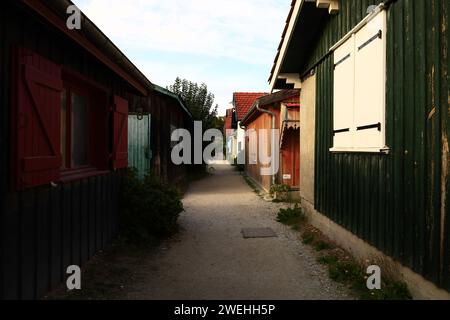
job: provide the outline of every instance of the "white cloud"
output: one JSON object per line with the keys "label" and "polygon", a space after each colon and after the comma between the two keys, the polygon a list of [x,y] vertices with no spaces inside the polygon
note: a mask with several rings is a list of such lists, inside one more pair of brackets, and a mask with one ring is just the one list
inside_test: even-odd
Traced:
{"label": "white cloud", "polygon": [[[167,76],[171,80],[163,81],[163,85],[170,83],[178,75],[194,81],[205,82],[214,90],[218,101],[224,110],[227,106],[223,106],[225,97],[220,98],[225,90],[252,89],[258,82],[258,91],[268,89],[260,85],[266,83],[266,79],[254,79],[251,75],[241,74],[236,70],[234,79],[223,79],[223,75],[216,71],[214,65],[208,64],[208,60],[232,59],[245,64],[260,67],[268,76],[289,8],[291,0],[169,0],[165,1],[157,0],[77,0],[76,3],[85,14],[115,43],[129,56],[139,57],[138,61],[132,60],[151,80],[157,83]],[[176,60],[171,63],[145,60],[142,56],[146,52],[164,52],[183,56],[192,55],[200,57],[189,66],[177,64]],[[231,101],[232,91],[225,93]]]}
{"label": "white cloud", "polygon": [[79,0],[79,6],[109,37],[129,48],[152,49],[175,52],[201,54],[216,57],[230,57],[250,63],[263,64],[270,63],[273,58],[276,47],[276,43],[279,39],[288,8],[286,4],[291,1],[261,0],[230,0],[226,1],[214,0],[171,0],[167,1],[155,0],[136,0],[132,1],[114,0]]}

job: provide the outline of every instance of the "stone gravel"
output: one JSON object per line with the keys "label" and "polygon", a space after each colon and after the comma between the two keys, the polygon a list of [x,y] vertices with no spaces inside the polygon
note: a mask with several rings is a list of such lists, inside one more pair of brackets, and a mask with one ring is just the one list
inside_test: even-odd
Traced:
{"label": "stone gravel", "polygon": [[[183,200],[185,211],[180,218],[181,232],[174,237],[164,242],[137,270],[138,281],[128,290],[127,299],[179,299],[183,300],[210,299],[248,299],[252,300],[269,299],[282,299],[291,300],[310,299],[333,300],[352,299],[349,289],[329,279],[326,268],[318,263],[312,248],[302,243],[297,232],[275,221],[278,210],[287,204],[267,202],[250,189],[241,175],[230,166],[215,166],[211,176],[191,184]],[[264,238],[244,239],[241,232],[242,228],[272,228],[279,237],[273,238]]]}

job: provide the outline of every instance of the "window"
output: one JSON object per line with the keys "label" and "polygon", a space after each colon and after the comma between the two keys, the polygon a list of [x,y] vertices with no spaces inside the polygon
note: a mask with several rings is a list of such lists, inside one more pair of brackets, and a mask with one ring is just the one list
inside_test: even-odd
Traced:
{"label": "window", "polygon": [[72,131],[71,137],[72,137],[71,151],[72,157],[72,166],[77,167],[84,166],[88,164],[87,159],[87,135],[88,131],[87,118],[87,97],[79,95],[73,92],[72,91],[71,98],[71,115],[72,121],[71,125]]}
{"label": "window", "polygon": [[60,139],[61,143],[62,167],[64,169],[75,169],[85,167],[89,165],[88,151],[89,121],[88,115],[89,101],[89,94],[66,85],[61,94],[61,135]]}
{"label": "window", "polygon": [[335,47],[334,56],[334,115],[333,146],[332,151],[379,152],[386,150],[385,141],[385,111],[386,77],[386,14],[384,10],[369,15]]}
{"label": "window", "polygon": [[128,101],[118,96],[110,96],[107,89],[74,71],[65,68],[25,48],[15,47],[13,52],[16,57],[12,75],[14,91],[12,97],[13,108],[11,129],[13,130],[11,145],[12,152],[11,163],[11,189],[22,190],[33,187],[61,181],[84,178],[106,172],[110,169],[117,170],[128,166],[128,139],[127,135]]}
{"label": "window", "polygon": [[[62,159],[61,168],[61,180],[65,181],[95,175],[107,170],[112,166],[114,170],[117,165],[123,166],[128,153],[123,151],[127,142],[122,136],[126,135],[127,125],[124,125],[124,120],[128,114],[127,107],[121,106],[117,107],[118,103],[114,97],[112,108],[106,90],[88,79],[71,70],[64,69],[62,73],[63,87],[60,97],[61,110],[60,114],[60,147]],[[120,103],[127,104],[126,100]],[[120,159],[117,158],[120,152]]]}

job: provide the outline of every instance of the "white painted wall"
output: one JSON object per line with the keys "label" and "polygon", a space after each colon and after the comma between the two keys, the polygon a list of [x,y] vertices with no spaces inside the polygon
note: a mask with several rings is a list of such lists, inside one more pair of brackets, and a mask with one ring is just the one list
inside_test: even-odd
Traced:
{"label": "white painted wall", "polygon": [[236,156],[243,157],[243,158],[245,162],[245,130],[240,127],[241,122],[239,120],[238,124],[238,128],[236,132]]}
{"label": "white painted wall", "polygon": [[302,89],[300,95],[300,192],[301,198],[312,204],[314,203],[314,171],[315,149],[315,122],[316,88],[316,76],[314,75],[305,80],[302,84]]}

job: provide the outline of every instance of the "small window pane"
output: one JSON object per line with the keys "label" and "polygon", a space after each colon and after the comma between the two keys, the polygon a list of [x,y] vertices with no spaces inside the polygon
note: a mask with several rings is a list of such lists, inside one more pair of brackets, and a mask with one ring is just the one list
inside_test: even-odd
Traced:
{"label": "small window pane", "polygon": [[72,95],[72,163],[73,167],[78,167],[82,166],[87,165],[87,101],[86,97],[81,96],[74,93]]}
{"label": "small window pane", "polygon": [[60,144],[61,148],[62,164],[62,168],[66,168],[67,167],[66,160],[66,154],[67,156],[66,150],[67,128],[67,120],[66,122],[67,116],[66,112],[67,102],[67,94],[65,90],[61,93],[61,117],[60,122],[61,120]]}

